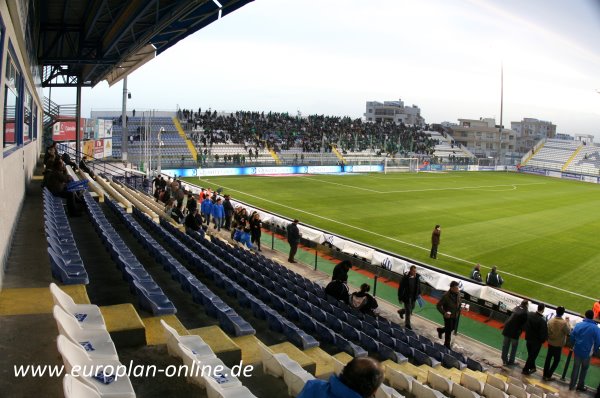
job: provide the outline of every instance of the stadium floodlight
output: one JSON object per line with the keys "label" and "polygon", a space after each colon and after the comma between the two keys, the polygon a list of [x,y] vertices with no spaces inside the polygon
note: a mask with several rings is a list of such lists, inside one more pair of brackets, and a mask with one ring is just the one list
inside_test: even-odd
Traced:
{"label": "stadium floodlight", "polygon": [[164,127],[161,127],[158,133],[158,162],[157,167],[158,175],[162,174],[161,173],[162,148],[163,144],[161,137],[165,130]]}

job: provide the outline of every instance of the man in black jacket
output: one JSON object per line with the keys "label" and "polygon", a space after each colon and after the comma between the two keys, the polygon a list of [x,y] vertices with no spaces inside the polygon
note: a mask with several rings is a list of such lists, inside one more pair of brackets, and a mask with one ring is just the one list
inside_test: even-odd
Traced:
{"label": "man in black jacket", "polygon": [[525,324],[526,341],[528,356],[524,367],[522,373],[526,375],[530,375],[536,371],[535,361],[541,349],[542,345],[548,338],[548,332],[546,320],[543,314],[546,306],[542,303],[538,304],[537,312],[530,312],[527,316],[527,321]]}
{"label": "man in black jacket", "polygon": [[529,302],[526,299],[521,302],[521,304],[513,309],[511,315],[503,326],[502,334],[504,337],[503,341],[501,358],[504,366],[510,366],[515,364],[516,351],[517,351],[520,336],[527,320]]}
{"label": "man in black jacket", "polygon": [[230,200],[230,195],[224,195],[225,201],[224,199],[223,205],[225,216],[225,221],[224,228],[229,231],[231,228],[232,217],[234,213],[234,208]]}
{"label": "man in black jacket", "polygon": [[445,337],[444,346],[451,349],[451,334],[456,328],[456,322],[460,313],[461,303],[459,283],[453,280],[450,284],[450,289],[445,293],[437,304],[436,307],[443,316],[444,324],[444,328],[437,328],[438,336],[440,338]]}
{"label": "man in black jacket", "polygon": [[297,225],[299,221],[295,218],[292,223],[288,224],[287,229],[287,239],[290,246],[290,250],[288,260],[291,263],[297,263],[294,259],[295,254],[296,254],[300,238],[300,233]]}
{"label": "man in black jacket", "polygon": [[420,276],[416,271],[416,266],[412,265],[409,270],[409,272],[404,274],[400,281],[398,292],[398,301],[404,304],[404,308],[397,311],[402,319],[406,315],[405,324],[406,329],[412,329],[411,322],[411,315],[414,309],[417,298],[421,293],[420,282],[421,284]]}
{"label": "man in black jacket", "polygon": [[334,267],[332,276],[332,280],[339,280],[345,282],[347,281],[348,277],[348,273],[349,271],[352,267],[352,263],[348,260],[343,260],[343,261],[339,263]]}

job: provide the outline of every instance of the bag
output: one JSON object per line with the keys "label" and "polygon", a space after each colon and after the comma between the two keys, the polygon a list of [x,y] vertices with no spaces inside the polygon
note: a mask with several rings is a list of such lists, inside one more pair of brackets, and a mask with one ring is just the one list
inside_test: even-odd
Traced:
{"label": "bag", "polygon": [[359,310],[367,303],[367,296],[359,297],[354,294],[351,295],[350,306],[353,308]]}

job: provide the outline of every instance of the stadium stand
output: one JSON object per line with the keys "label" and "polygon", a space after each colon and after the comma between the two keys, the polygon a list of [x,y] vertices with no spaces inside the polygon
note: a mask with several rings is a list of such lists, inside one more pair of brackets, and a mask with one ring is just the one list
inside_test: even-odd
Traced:
{"label": "stadium stand", "polygon": [[[158,136],[160,131],[160,142],[162,142],[162,146],[160,150],[163,167],[196,167],[197,163],[189,149],[185,140],[179,133],[173,119],[169,117],[128,117],[127,124],[128,135],[130,139],[128,143],[128,159],[133,162],[140,162],[143,157],[144,152],[143,141],[145,140],[144,135],[144,130],[146,126],[150,126],[150,131],[147,136],[147,140],[153,157],[157,160],[159,153],[159,140]],[[113,152],[112,156],[117,159],[121,159],[122,139],[122,126],[119,119],[114,119],[112,131]],[[112,117],[104,117],[100,115],[97,119],[113,119]]]}
{"label": "stadium stand", "polygon": [[600,174],[600,148],[595,145],[583,145],[578,152],[577,152],[572,160],[563,171],[596,176]]}
{"label": "stadium stand", "polygon": [[524,164],[525,166],[549,170],[561,171],[567,162],[581,146],[581,142],[552,139],[548,139],[544,145],[538,150],[528,162]]}

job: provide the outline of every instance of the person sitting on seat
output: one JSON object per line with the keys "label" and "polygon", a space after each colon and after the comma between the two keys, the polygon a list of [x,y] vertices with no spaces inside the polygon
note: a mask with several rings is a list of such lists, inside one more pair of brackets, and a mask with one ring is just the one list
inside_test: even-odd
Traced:
{"label": "person sitting on seat", "polygon": [[345,281],[337,280],[333,280],[326,286],[325,290],[325,294],[333,297],[338,300],[342,301],[347,304],[349,303],[349,289]]}
{"label": "person sitting on seat", "polygon": [[360,291],[352,293],[350,297],[350,306],[356,309],[365,314],[375,316],[379,313],[377,300],[373,296],[368,293],[370,290],[370,285],[365,283],[360,286]]}

